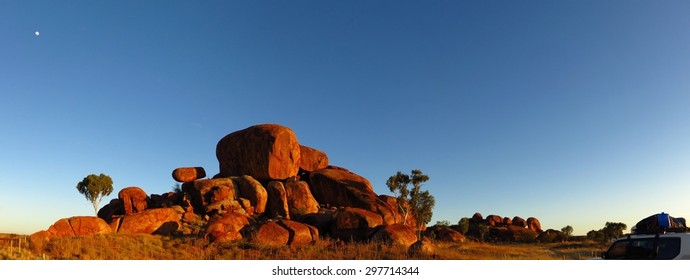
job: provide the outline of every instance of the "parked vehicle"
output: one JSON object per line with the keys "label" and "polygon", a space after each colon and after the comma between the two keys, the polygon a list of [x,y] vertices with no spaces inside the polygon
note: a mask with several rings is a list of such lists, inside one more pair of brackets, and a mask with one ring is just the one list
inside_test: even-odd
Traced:
{"label": "parked vehicle", "polygon": [[641,260],[670,260],[683,259],[690,260],[690,234],[685,224],[685,219],[671,217],[667,214],[663,212],[644,219],[637,223],[630,233],[625,237],[617,239],[602,256],[603,259],[626,260],[626,259]]}

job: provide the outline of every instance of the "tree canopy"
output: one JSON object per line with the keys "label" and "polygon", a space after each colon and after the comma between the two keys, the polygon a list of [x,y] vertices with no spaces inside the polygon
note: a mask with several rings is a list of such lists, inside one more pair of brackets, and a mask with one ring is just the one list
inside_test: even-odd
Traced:
{"label": "tree canopy", "polygon": [[113,182],[111,178],[107,175],[102,173],[99,175],[91,174],[86,177],[78,183],[76,187],[79,192],[84,195],[86,199],[92,203],[94,208],[96,215],[98,211],[98,206],[104,197],[110,195],[113,190]]}
{"label": "tree canopy", "polygon": [[[399,171],[393,176],[389,177],[386,183],[392,193],[396,194],[399,211],[403,216],[403,223],[407,225],[408,216],[411,213],[417,226],[421,228],[425,225],[430,222],[435,204],[435,198],[430,194],[428,190],[422,191],[421,187],[425,182],[429,180],[429,176],[417,169],[411,171],[410,176]],[[410,182],[412,185],[412,190],[408,189]]]}

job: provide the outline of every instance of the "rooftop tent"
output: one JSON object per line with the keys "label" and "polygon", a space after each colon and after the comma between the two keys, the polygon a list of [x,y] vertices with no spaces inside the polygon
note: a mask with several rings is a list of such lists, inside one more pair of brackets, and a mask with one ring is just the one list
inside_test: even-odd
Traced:
{"label": "rooftop tent", "polygon": [[635,226],[635,234],[650,233],[661,233],[667,231],[686,231],[685,218],[676,218],[672,217],[667,213],[661,212],[661,213],[650,216],[638,222]]}

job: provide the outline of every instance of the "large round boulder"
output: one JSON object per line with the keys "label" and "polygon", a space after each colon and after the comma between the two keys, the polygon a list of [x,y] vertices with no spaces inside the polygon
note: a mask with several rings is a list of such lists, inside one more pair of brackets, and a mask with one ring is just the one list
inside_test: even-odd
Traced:
{"label": "large round boulder", "polygon": [[518,227],[527,227],[527,222],[522,218],[518,216],[516,216],[512,219],[512,223],[511,224]]}
{"label": "large round boulder", "polygon": [[216,155],[219,162],[220,176],[226,177],[248,175],[262,181],[283,180],[297,175],[300,165],[300,146],[294,133],[290,128],[275,124],[261,124],[228,134],[219,141],[216,148]]}
{"label": "large round boulder", "polygon": [[539,220],[538,219],[533,217],[529,217],[526,222],[528,228],[538,233],[541,233],[542,231],[541,225]]}
{"label": "large round boulder", "polygon": [[123,208],[125,215],[127,215],[141,212],[147,209],[148,203],[148,196],[145,191],[138,187],[132,186],[124,188],[118,193],[118,198],[122,201]]}

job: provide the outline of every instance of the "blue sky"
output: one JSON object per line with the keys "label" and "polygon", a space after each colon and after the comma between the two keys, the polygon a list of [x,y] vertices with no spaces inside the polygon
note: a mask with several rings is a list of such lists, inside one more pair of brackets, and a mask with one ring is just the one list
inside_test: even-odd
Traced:
{"label": "blue sky", "polygon": [[93,214],[92,206],[74,187],[85,175],[104,172],[113,178],[115,191],[101,206],[126,186],[139,186],[150,194],[168,193],[175,184],[170,171],[181,166],[203,166],[211,176],[218,172],[215,144],[228,133],[261,123],[276,123],[292,128],[302,144],[326,151],[333,165],[343,166],[369,179],[378,194],[390,194],[384,182],[397,171],[420,169],[431,178],[424,186],[437,198],[432,224],[440,220],[455,222],[476,213],[540,218],[543,228],[573,227],[577,235],[602,228],[607,221],[623,222],[630,226],[649,215],[663,211],[690,218],[690,30],[689,3],[685,1],[117,1],[2,1],[0,9],[0,232],[30,233],[46,228],[60,218]]}

